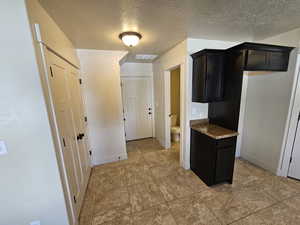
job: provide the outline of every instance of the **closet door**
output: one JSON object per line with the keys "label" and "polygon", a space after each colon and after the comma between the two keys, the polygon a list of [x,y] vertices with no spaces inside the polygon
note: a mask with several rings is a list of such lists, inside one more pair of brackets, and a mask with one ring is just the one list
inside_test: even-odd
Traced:
{"label": "closet door", "polygon": [[83,176],[81,166],[79,149],[77,145],[77,140],[76,129],[74,121],[75,119],[74,114],[70,105],[70,96],[68,93],[68,82],[67,75],[69,70],[68,67],[69,65],[63,60],[52,53],[47,51],[47,54],[48,67],[50,71],[49,84],[50,82],[51,93],[56,122],[64,165],[65,165],[68,182],[69,191],[71,196],[74,213],[78,218],[80,210],[80,201],[84,192],[82,189],[82,184]]}
{"label": "closet door", "polygon": [[85,123],[85,114],[84,110],[82,97],[80,85],[79,75],[79,71],[74,68],[70,68],[70,70],[68,73],[68,81],[70,97],[71,108],[74,116],[74,121],[77,137],[77,145],[79,149],[79,156],[81,164],[81,171],[84,177],[85,178],[89,172],[90,166],[90,161],[87,148],[86,147],[87,137],[87,133]]}

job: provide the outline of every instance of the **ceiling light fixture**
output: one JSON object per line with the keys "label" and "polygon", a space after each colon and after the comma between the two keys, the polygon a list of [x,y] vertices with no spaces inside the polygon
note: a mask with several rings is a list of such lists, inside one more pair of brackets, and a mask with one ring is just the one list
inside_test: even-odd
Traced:
{"label": "ceiling light fixture", "polygon": [[119,37],[123,42],[126,45],[130,47],[136,46],[139,42],[142,37],[142,35],[136,32],[124,32],[120,34]]}

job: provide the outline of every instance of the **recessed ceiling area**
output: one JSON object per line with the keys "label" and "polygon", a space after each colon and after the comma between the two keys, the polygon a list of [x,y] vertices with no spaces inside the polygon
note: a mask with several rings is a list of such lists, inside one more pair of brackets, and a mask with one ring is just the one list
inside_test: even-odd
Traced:
{"label": "recessed ceiling area", "polygon": [[[74,44],[76,48],[110,50],[129,50],[132,55],[137,54],[160,54],[171,48],[183,40],[187,37],[239,41],[260,39],[274,35],[300,27],[300,0],[294,0],[174,0],[91,0],[87,1],[81,0],[39,0],[43,6]],[[120,33],[127,31],[133,31],[141,33],[143,37],[138,45],[133,48],[126,47],[118,37]]]}

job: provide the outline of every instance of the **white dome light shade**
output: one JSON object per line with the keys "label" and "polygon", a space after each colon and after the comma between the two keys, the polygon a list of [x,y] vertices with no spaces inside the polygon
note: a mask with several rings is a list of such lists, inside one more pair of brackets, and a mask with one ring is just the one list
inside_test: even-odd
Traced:
{"label": "white dome light shade", "polygon": [[126,45],[130,47],[136,46],[139,42],[142,37],[139,33],[135,32],[124,32],[119,35],[119,37],[123,42]]}

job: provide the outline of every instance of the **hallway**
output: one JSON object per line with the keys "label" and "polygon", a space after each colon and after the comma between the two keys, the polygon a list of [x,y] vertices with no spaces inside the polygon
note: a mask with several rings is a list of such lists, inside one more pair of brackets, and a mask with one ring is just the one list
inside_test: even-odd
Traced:
{"label": "hallway", "polygon": [[130,224],[137,225],[199,225],[232,224],[238,225],[257,224],[300,224],[300,183],[289,179],[277,177],[242,160],[237,160],[236,165],[233,185],[224,184],[215,186],[211,188],[206,186],[193,172],[185,170],[179,167],[179,153],[178,146],[174,146],[169,150],[165,150],[153,139],[146,139],[139,141],[132,141],[127,144],[128,160],[103,165],[93,168],[80,219],[80,225],[126,225]]}

